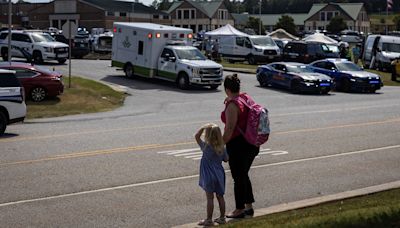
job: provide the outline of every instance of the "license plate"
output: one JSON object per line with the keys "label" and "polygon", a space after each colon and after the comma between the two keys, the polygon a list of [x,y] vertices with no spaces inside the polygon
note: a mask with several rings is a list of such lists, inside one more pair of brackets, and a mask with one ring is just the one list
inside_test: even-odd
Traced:
{"label": "license plate", "polygon": [[381,82],[377,81],[371,81],[368,83],[373,84],[379,84]]}
{"label": "license plate", "polygon": [[330,86],[330,83],[321,83],[320,86]]}

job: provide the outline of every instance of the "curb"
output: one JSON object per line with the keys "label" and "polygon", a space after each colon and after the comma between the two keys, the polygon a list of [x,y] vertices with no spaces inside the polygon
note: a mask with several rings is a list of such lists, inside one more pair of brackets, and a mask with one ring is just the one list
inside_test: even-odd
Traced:
{"label": "curb", "polygon": [[[340,193],[323,196],[293,202],[285,203],[255,210],[254,217],[262,216],[276,213],[298,209],[308,207],[314,206],[319,204],[341,200],[356,197],[367,195],[397,188],[400,188],[400,181],[397,181],[388,183],[385,184],[377,185],[359,189],[347,191]],[[195,223],[189,223],[191,224],[186,224],[172,227],[175,228],[183,228],[204,227],[198,225]],[[228,219],[227,222],[232,221]],[[236,218],[235,221],[239,221]]]}
{"label": "curb", "polygon": [[241,73],[251,74],[255,74],[256,72],[256,70],[249,69],[243,68],[228,68],[230,67],[226,68],[224,66],[223,70],[226,71]]}

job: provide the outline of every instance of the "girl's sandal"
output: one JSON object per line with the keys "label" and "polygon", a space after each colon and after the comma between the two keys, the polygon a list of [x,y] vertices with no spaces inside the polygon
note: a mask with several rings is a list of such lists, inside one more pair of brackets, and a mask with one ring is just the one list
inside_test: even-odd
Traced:
{"label": "girl's sandal", "polygon": [[214,221],[215,223],[222,224],[226,224],[226,220],[225,217],[218,217],[220,218],[216,218]]}
{"label": "girl's sandal", "polygon": [[210,219],[203,219],[205,220],[201,220],[198,224],[198,225],[203,226],[213,226],[214,224],[214,222]]}

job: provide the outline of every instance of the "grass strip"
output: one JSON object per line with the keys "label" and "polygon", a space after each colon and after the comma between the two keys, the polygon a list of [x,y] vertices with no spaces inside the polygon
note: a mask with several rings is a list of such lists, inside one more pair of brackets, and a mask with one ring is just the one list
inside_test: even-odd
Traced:
{"label": "grass strip", "polygon": [[400,189],[395,189],[364,196],[337,201],[306,208],[262,216],[252,219],[247,219],[237,222],[230,223],[224,226],[233,228],[242,227],[252,227],[256,228],[261,227],[282,227],[289,228],[294,227],[315,228],[319,227],[330,228],[335,228],[339,227],[343,228],[366,227],[400,227]]}
{"label": "grass strip", "polygon": [[41,102],[33,102],[27,99],[27,119],[37,118],[54,117],[77,114],[100,112],[112,110],[121,106],[123,103],[126,96],[124,93],[113,90],[108,86],[98,82],[91,80],[78,77],[72,77],[71,82],[71,88],[68,88],[68,82],[64,81],[65,86],[63,94],[53,98],[49,98]]}

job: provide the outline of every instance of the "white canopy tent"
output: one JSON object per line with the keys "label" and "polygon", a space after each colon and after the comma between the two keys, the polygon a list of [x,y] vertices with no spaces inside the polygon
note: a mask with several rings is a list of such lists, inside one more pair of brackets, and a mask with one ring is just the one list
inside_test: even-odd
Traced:
{"label": "white canopy tent", "polygon": [[338,45],[338,41],[335,40],[321,33],[317,33],[313,34],[302,39],[305,41],[307,41],[318,42],[328,44],[334,44]]}
{"label": "white canopy tent", "polygon": [[287,32],[283,29],[278,29],[268,34],[270,37],[283,40],[298,40],[299,38]]}
{"label": "white canopy tent", "polygon": [[212,36],[210,37],[217,36],[249,36],[249,35],[240,31],[236,29],[232,26],[229,24],[228,24],[224,26],[219,28],[205,33],[204,35],[207,36]]}

